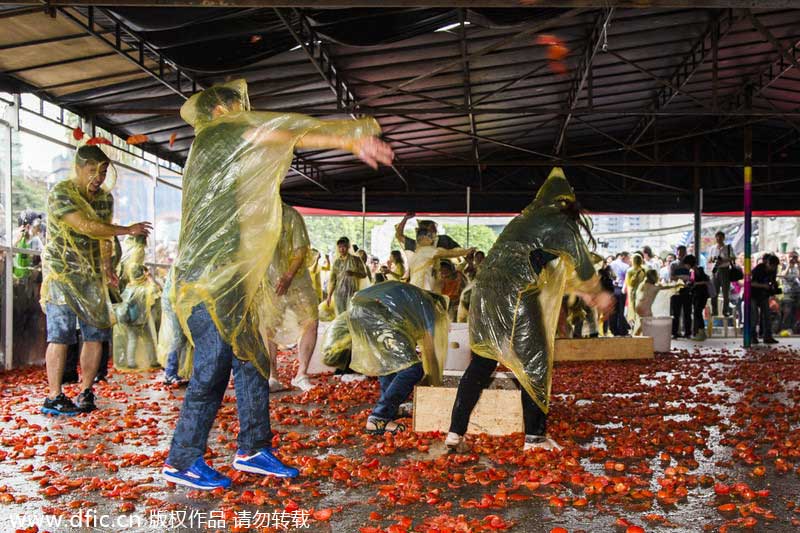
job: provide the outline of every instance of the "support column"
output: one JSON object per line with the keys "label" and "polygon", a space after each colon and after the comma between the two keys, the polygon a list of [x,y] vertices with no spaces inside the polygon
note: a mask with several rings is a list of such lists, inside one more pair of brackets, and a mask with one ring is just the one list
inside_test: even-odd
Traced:
{"label": "support column", "polygon": [[[694,231],[694,254],[698,261],[698,266],[701,252],[701,247],[702,241],[701,237],[702,227],[701,221],[702,213],[702,201],[701,170],[699,165],[694,166],[693,195]],[[696,163],[700,163],[700,147],[699,142],[694,142],[694,159]]]}
{"label": "support column", "polygon": [[366,206],[366,188],[362,186],[362,239],[361,248],[366,251],[366,237],[365,228]]}
{"label": "support column", "polygon": [[13,173],[13,139],[14,131],[19,132],[19,113],[21,106],[21,95],[17,93],[12,96],[14,101],[10,116],[11,122],[8,131],[8,146],[7,179],[4,185],[4,204],[5,216],[2,222],[5,226],[7,253],[5,254],[4,283],[5,294],[2,302],[4,314],[5,343],[4,347],[5,357],[4,365],[6,370],[11,370],[13,366],[13,325],[13,247],[14,241],[13,234],[12,191]]}
{"label": "support column", "polygon": [[748,349],[751,345],[751,321],[758,317],[751,317],[751,252],[752,228],[752,127],[746,126],[744,134],[744,194],[743,198],[744,214],[744,278],[743,313],[744,317],[743,336],[743,346]]}
{"label": "support column", "polygon": [[470,228],[471,206],[471,187],[468,186],[466,190],[466,247],[469,248],[470,246]]}

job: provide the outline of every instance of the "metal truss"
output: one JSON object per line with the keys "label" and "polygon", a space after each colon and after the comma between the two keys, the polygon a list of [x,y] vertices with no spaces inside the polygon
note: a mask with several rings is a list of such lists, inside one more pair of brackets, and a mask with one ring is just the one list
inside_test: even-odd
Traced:
{"label": "metal truss", "polygon": [[[275,8],[275,12],[297,43],[304,51],[314,67],[336,96],[336,107],[340,112],[348,109],[350,114],[354,119],[359,113],[359,101],[341,74],[340,70],[336,65],[326,45],[306,17],[295,9],[288,11]],[[410,186],[409,180],[398,170],[396,166],[392,164],[391,169],[404,184],[407,190]],[[297,20],[297,26],[293,25],[290,19]]]}
{"label": "metal truss", "polygon": [[[100,40],[112,48],[115,53],[135,65],[138,69],[154,78],[174,93],[185,98],[202,88],[193,77],[182,71],[179,67],[151,45],[106,9],[89,6],[86,10],[85,19],[72,13],[68,9],[58,8],[57,12],[81,28],[88,34]],[[112,28],[102,28],[97,22],[98,13],[112,22]]]}
{"label": "metal truss", "polygon": [[716,47],[719,40],[723,38],[744,15],[734,17],[732,11],[727,11],[724,16],[713,18],[701,36],[697,39],[684,59],[675,70],[667,83],[662,85],[649,109],[651,113],[640,118],[625,141],[629,145],[637,144],[655,122],[657,112],[661,111],[671,103],[701,66]]}
{"label": "metal truss", "polygon": [[476,167],[476,171],[478,178],[479,190],[483,188],[483,173],[480,159],[479,146],[477,136],[477,127],[474,113],[471,110],[473,106],[472,101],[472,95],[470,77],[470,65],[467,52],[466,21],[465,13],[463,9],[459,9],[458,12],[460,25],[459,38],[459,46],[462,64],[462,72],[464,84],[464,103],[466,108],[470,110],[468,114],[470,129],[472,136],[472,149]]}
{"label": "metal truss", "polygon": [[560,154],[564,144],[567,129],[584,87],[590,77],[593,60],[598,51],[603,45],[607,37],[607,27],[614,13],[614,7],[604,12],[601,12],[596,18],[586,44],[585,49],[577,69],[577,74],[573,79],[568,93],[565,107],[567,112],[562,121],[554,143],[553,151],[556,155]]}

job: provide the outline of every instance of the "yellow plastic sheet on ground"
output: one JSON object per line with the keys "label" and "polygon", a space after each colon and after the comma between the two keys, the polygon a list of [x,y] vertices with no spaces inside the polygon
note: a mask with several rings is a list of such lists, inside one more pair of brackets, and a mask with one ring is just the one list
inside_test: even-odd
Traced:
{"label": "yellow plastic sheet on ground", "polygon": [[397,372],[421,362],[431,385],[437,385],[441,383],[447,349],[449,323],[446,298],[409,284],[389,280],[360,291],[353,296],[350,310],[345,314],[348,330],[342,327],[343,320],[341,314],[329,329],[323,342],[323,354],[341,353],[346,348],[346,336],[350,336],[352,344],[352,357],[349,368],[368,376],[382,376]]}
{"label": "yellow plastic sheet on ground", "polygon": [[184,379],[190,379],[192,371],[192,362],[193,350],[191,345],[182,330],[169,296],[172,292],[174,273],[174,268],[169,269],[163,291],[164,296],[161,303],[161,318],[156,351],[159,364],[166,369],[168,364],[168,359],[171,353],[176,352],[178,357],[177,372],[178,376]]}
{"label": "yellow plastic sheet on ground", "polygon": [[[43,254],[43,282],[41,290],[41,307],[46,310],[46,304],[68,305],[79,319],[98,328],[110,328],[113,322],[111,304],[103,265],[105,260],[109,260],[113,251],[113,240],[100,238],[91,228],[91,222],[110,224],[113,217],[113,198],[110,192],[115,182],[115,174],[109,159],[98,146],[85,146],[77,149],[70,177],[56,184],[48,195],[47,220],[47,231],[48,239]],[[100,180],[104,171],[105,180],[100,188],[92,192],[88,183]],[[65,218],[72,220],[72,225],[68,224]],[[88,167],[90,173],[82,175]]]}
{"label": "yellow plastic sheet on ground", "polygon": [[161,314],[161,288],[148,274],[147,268],[144,264],[146,241],[143,237],[128,238],[128,251],[120,266],[124,271],[125,287],[121,294],[121,303],[114,305],[116,320],[113,332],[113,360],[115,368],[124,371],[138,371],[151,369],[159,366],[156,354],[156,347],[158,336],[158,324]]}
{"label": "yellow plastic sheet on ground", "polygon": [[[282,221],[280,238],[267,273],[267,306],[273,311],[262,326],[262,334],[280,345],[288,345],[296,343],[303,331],[317,320],[319,300],[313,285],[308,267],[311,266],[310,242],[304,221],[299,212],[290,206],[282,204]],[[293,279],[286,294],[279,297],[276,293],[276,286],[280,278],[288,271],[295,260],[302,262]]]}
{"label": "yellow plastic sheet on ground", "polygon": [[524,389],[546,414],[549,408],[555,335],[563,296],[568,291],[597,292],[598,282],[589,250],[581,232],[580,216],[576,209],[574,193],[560,168],[554,168],[532,203],[507,225],[488,254],[477,274],[472,291],[469,312],[471,350],[482,356],[497,360],[513,372]]}
{"label": "yellow plastic sheet on ground", "polygon": [[274,310],[269,307],[267,272],[280,236],[282,214],[279,187],[291,164],[294,147],[301,138],[311,133],[355,140],[362,137],[376,135],[381,131],[374,119],[323,121],[298,114],[251,112],[245,80],[238,80],[197,93],[185,103],[180,114],[194,128],[196,136],[184,168],[181,236],[175,267],[174,310],[185,333],[191,339],[187,321],[195,306],[205,304],[224,341],[231,345],[236,357],[253,363],[264,376],[269,376],[269,364],[265,342],[259,333],[262,324],[269,324]]}

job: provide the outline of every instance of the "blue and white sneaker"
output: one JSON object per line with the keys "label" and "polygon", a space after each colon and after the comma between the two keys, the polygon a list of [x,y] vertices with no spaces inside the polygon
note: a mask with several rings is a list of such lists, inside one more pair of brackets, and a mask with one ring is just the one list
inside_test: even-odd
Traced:
{"label": "blue and white sneaker", "polygon": [[270,448],[263,448],[254,454],[248,455],[239,450],[233,462],[233,468],[240,471],[250,473],[264,475],[269,475],[282,478],[293,478],[299,476],[299,471],[295,468],[284,465],[278,458],[274,456]]}
{"label": "blue and white sneaker", "polygon": [[212,490],[218,488],[228,488],[231,484],[231,480],[210,467],[203,458],[198,458],[188,469],[182,470],[178,470],[166,464],[164,466],[162,470],[162,475],[166,481],[200,490]]}

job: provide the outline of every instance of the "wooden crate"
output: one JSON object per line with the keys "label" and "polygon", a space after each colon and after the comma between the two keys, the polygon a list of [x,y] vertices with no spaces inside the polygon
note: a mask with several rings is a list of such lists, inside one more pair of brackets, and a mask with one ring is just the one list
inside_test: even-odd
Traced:
{"label": "wooden crate", "polygon": [[[555,361],[583,361],[606,360],[643,359],[652,359],[654,355],[653,337],[601,337],[597,338],[571,339],[555,339]],[[469,363],[469,357],[465,358],[460,354],[456,357],[452,351],[448,354],[448,359],[445,365],[445,375],[461,375]]]}
{"label": "wooden crate", "polygon": [[[471,416],[467,433],[472,434],[506,435],[524,431],[520,390],[485,389],[482,394]],[[417,386],[414,392],[413,431],[418,432],[448,432],[450,424],[452,408],[455,401],[457,389],[450,387],[439,387]]]}
{"label": "wooden crate", "polygon": [[654,359],[653,337],[598,337],[600,338],[576,339],[555,339],[555,361],[583,361],[606,360],[639,359]]}

